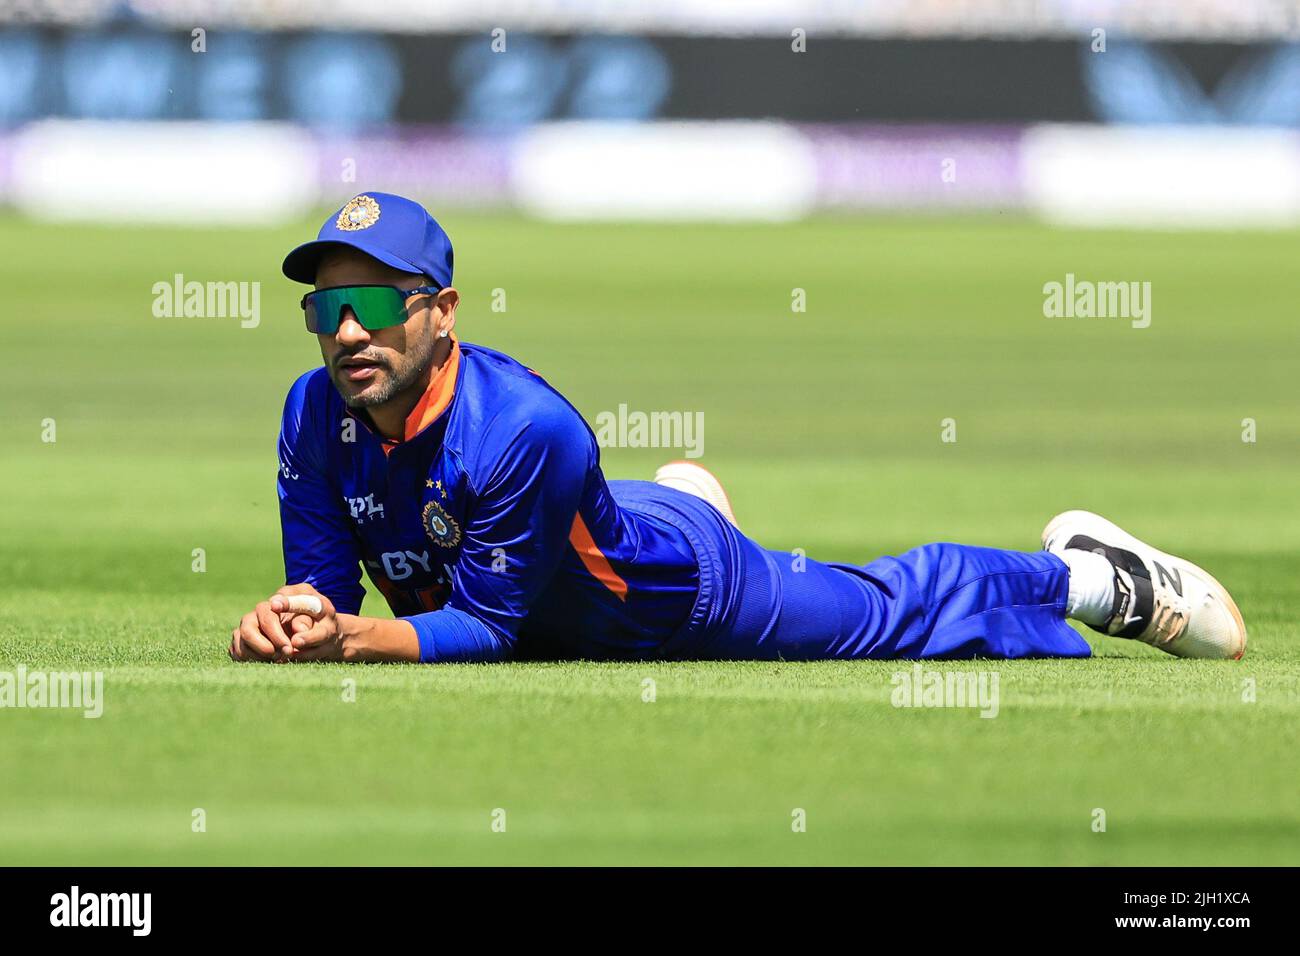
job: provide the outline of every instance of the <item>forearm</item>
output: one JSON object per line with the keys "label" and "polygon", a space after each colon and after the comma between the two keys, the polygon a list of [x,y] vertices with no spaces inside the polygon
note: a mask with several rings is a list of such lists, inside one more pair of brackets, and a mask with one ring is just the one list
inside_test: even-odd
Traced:
{"label": "forearm", "polygon": [[513,636],[494,628],[475,616],[457,608],[445,607],[440,610],[416,615],[402,619],[416,632],[419,658],[422,663],[463,662],[488,662],[506,659],[512,650]]}
{"label": "forearm", "polygon": [[338,614],[337,618],[340,630],[343,660],[351,662],[420,662],[420,643],[415,629],[408,621],[400,619],[392,620],[345,614]]}

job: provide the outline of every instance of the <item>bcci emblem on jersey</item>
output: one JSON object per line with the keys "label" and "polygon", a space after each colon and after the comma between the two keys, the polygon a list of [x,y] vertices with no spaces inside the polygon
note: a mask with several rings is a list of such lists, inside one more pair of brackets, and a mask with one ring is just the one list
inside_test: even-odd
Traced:
{"label": "bcci emblem on jersey", "polygon": [[457,546],[460,542],[461,532],[456,522],[437,501],[428,501],[423,510],[423,523],[427,533],[434,543],[440,546],[450,548]]}

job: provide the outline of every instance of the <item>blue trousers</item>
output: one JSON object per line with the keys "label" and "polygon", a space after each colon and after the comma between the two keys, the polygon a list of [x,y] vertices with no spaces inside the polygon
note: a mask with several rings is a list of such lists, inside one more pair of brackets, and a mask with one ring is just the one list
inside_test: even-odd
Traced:
{"label": "blue trousers", "polygon": [[1088,657],[1090,646],[1064,619],[1069,577],[1065,564],[1054,555],[940,543],[923,545],[896,557],[883,557],[863,566],[819,562],[796,554],[767,550],[745,536],[705,502],[683,494],[641,505],[683,529],[700,562],[700,593],[689,621],[664,647],[665,656],[684,659],[834,659]]}

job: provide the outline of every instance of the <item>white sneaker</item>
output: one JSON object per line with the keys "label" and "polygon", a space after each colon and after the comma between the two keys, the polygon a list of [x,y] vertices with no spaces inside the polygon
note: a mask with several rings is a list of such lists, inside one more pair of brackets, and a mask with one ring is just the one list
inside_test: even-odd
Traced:
{"label": "white sneaker", "polygon": [[1110,620],[1094,629],[1109,635],[1137,639],[1179,657],[1241,659],[1248,639],[1241,613],[1226,589],[1203,569],[1183,559],[1158,551],[1097,514],[1076,510],[1059,514],[1047,524],[1042,536],[1043,550],[1058,554],[1069,548],[1099,553],[1114,565],[1116,600]]}
{"label": "white sneaker", "polygon": [[739,527],[728,498],[720,482],[710,471],[699,465],[689,461],[680,460],[669,462],[655,472],[654,483],[669,487],[704,500],[712,505],[734,526]]}

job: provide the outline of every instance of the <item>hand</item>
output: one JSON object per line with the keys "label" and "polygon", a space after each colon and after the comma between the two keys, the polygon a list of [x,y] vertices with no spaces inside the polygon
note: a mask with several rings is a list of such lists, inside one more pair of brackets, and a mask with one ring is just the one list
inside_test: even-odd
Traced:
{"label": "hand", "polygon": [[419,637],[410,621],[380,619],[337,613],[331,601],[310,585],[303,583],[283,587],[245,616],[238,627],[232,631],[231,658],[237,661],[291,662],[328,661],[361,662],[418,662],[420,658]]}
{"label": "hand", "polygon": [[324,618],[334,619],[334,608],[327,598],[309,584],[285,585],[268,599],[259,603],[254,610],[245,615],[237,628],[233,630],[229,655],[234,661],[287,662],[298,654],[291,637],[310,632]]}
{"label": "hand", "polygon": [[330,600],[312,589],[310,593],[287,594],[279,593],[270,599],[272,609],[277,613],[295,615],[290,626],[292,633],[286,659],[295,662],[328,661],[351,661],[353,657],[345,643],[345,630],[342,623],[343,619],[354,621],[358,619],[351,615],[338,615]]}

